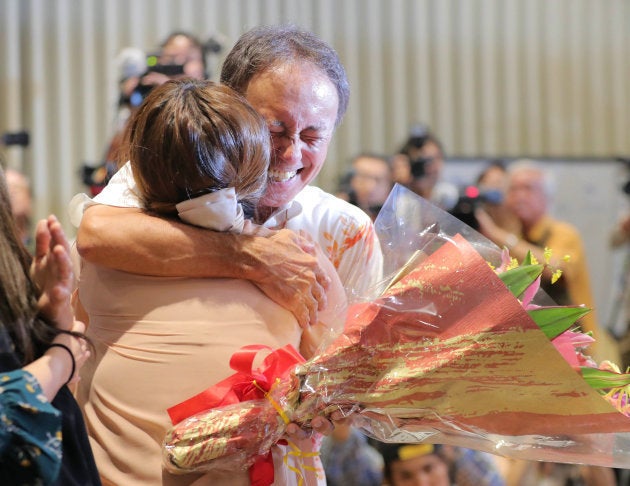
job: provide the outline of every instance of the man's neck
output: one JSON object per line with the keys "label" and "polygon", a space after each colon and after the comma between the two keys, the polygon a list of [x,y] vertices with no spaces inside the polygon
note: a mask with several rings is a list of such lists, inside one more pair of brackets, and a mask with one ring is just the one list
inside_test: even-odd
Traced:
{"label": "man's neck", "polygon": [[544,219],[545,215],[543,214],[535,220],[533,221],[529,221],[527,222],[521,221],[522,232],[526,235],[534,228]]}
{"label": "man's neck", "polygon": [[278,208],[269,207],[263,206],[259,206],[256,208],[255,221],[258,224],[264,224],[269,218]]}

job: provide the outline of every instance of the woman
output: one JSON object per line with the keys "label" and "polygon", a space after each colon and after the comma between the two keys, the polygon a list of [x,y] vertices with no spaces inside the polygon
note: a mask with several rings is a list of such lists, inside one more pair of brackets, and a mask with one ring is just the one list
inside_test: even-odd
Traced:
{"label": "woman", "polygon": [[[170,278],[134,275],[83,262],[78,295],[90,318],[89,336],[96,345],[96,360],[83,371],[79,392],[96,458],[105,484],[143,485],[148,484],[181,485],[196,484],[231,485],[250,484],[246,470],[177,476],[162,470],[161,443],[170,424],[166,410],[234,373],[229,366],[230,356],[246,344],[260,344],[275,348],[291,343],[308,358],[322,341],[342,327],[345,296],[331,263],[322,255],[320,264],[327,265],[333,283],[329,297],[330,314],[323,323],[303,332],[292,314],[266,297],[258,288],[246,280]],[[269,135],[264,120],[237,94],[227,87],[190,79],[170,81],[153,89],[127,126],[122,160],[130,161],[139,196],[148,212],[162,218],[174,218],[217,231],[272,233],[248,220],[255,217],[256,200],[264,193],[269,157]],[[275,447],[276,484],[298,484],[293,472],[283,479],[285,451]],[[313,449],[319,446],[309,438],[299,447]],[[322,464],[315,460],[316,471],[323,480]]]}
{"label": "woman", "polygon": [[31,268],[31,257],[19,239],[11,209],[4,173],[0,168],[0,293],[0,483],[4,485],[44,484],[67,485],[100,485],[99,479],[91,452],[80,410],[67,385],[76,382],[79,370],[91,354],[82,335],[84,324],[73,319],[69,297],[73,279],[67,241],[55,216],[39,222],[36,229],[36,256]]}

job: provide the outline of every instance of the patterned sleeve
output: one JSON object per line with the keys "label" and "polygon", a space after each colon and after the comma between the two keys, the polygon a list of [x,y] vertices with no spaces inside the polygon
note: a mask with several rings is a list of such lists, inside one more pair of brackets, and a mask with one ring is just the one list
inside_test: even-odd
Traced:
{"label": "patterned sleeve", "polygon": [[19,369],[13,371],[0,373],[0,484],[49,484],[56,480],[60,470],[62,454],[61,449],[61,413],[50,404],[44,395],[37,380],[28,372]]}

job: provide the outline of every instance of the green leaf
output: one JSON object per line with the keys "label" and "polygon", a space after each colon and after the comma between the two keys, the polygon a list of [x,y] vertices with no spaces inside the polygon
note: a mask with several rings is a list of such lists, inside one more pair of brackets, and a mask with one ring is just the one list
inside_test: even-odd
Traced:
{"label": "green leaf", "polygon": [[586,367],[582,367],[581,372],[583,379],[593,388],[603,390],[624,387],[630,385],[630,373],[617,373],[613,371],[605,370],[601,370],[596,368]]}
{"label": "green leaf", "polygon": [[549,339],[552,339],[569,329],[577,320],[591,311],[591,309],[581,306],[567,306],[557,307],[544,307],[528,310],[528,313]]}
{"label": "green leaf", "polygon": [[528,264],[529,265],[519,266],[503,272],[498,275],[511,292],[516,298],[520,297],[523,293],[542,273],[543,269],[543,265],[541,264],[534,265]]}
{"label": "green leaf", "polygon": [[532,265],[532,253],[529,251],[528,251],[525,258],[522,263],[521,265],[525,266],[528,265]]}

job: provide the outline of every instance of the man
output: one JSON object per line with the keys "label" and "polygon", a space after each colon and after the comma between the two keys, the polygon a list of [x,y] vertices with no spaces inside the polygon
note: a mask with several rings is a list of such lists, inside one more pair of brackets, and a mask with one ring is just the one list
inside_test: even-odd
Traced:
{"label": "man", "polygon": [[348,196],[349,202],[361,208],[374,220],[385,202],[392,188],[393,184],[391,166],[387,158],[378,155],[366,154],[360,154],[353,159],[352,166],[352,170],[349,184],[350,190]]}
{"label": "man", "polygon": [[144,214],[135,195],[128,167],[123,167],[96,201],[104,204],[89,207],[85,212],[77,237],[78,249],[82,257],[99,264],[135,273],[197,277],[229,277],[250,279],[267,295],[293,312],[302,326],[316,321],[318,304],[325,305],[324,290],[327,278],[312,255],[312,243],[295,231],[304,231],[318,243],[333,263],[346,289],[363,295],[380,279],[382,259],[372,223],[361,210],[309,185],[321,170],[334,129],[339,125],[348,105],[349,87],[344,69],[332,48],[312,34],[293,27],[261,27],[249,31],[241,37],[225,60],[220,80],[241,93],[268,122],[273,146],[267,190],[255,217],[269,228],[294,230],[280,231],[269,239],[213,233],[175,222],[165,222]]}
{"label": "man", "polygon": [[[552,184],[548,173],[532,161],[522,160],[508,168],[508,183],[505,203],[508,209],[516,216],[521,226],[521,233],[517,235],[499,226],[483,211],[477,211],[476,216],[480,226],[480,232],[501,247],[507,247],[513,257],[520,261],[524,259],[529,251],[540,262],[545,262],[545,248],[550,249],[552,253],[549,264],[544,270],[541,285],[558,305],[583,304],[587,307],[594,308],[586,259],[582,241],[577,229],[568,223],[554,219],[549,215],[548,210],[553,194]],[[616,360],[616,353],[608,335],[599,328],[594,310],[579,321],[583,330],[592,332],[596,341],[589,351],[598,359]],[[562,276],[552,284],[552,275],[559,270]]]}
{"label": "man", "polygon": [[[445,160],[444,149],[439,139],[431,132],[427,126],[420,124],[412,127],[408,138],[403,146],[395,156],[394,162],[397,167],[395,181],[405,185],[414,192],[444,210],[451,210],[457,201],[459,194],[456,186],[442,179]],[[402,169],[406,162],[408,171]]]}

